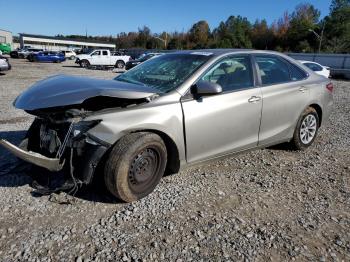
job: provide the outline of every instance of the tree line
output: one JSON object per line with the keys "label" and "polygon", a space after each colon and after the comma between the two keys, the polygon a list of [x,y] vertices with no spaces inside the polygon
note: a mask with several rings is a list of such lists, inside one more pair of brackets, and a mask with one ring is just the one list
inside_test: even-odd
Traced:
{"label": "tree line", "polygon": [[[142,48],[149,49],[189,49],[212,48],[246,48],[263,49],[292,52],[318,52],[345,53],[350,52],[350,0],[332,0],[330,7],[329,14],[320,20],[320,12],[316,7],[309,3],[303,3],[296,6],[293,12],[290,13],[286,12],[276,21],[269,25],[265,19],[259,19],[252,23],[245,17],[239,16],[230,16],[211,31],[207,21],[203,20],[196,23],[186,32],[163,32],[159,34],[152,33],[150,28],[146,26],[139,28],[137,32],[122,32],[115,36],[95,37],[88,37],[91,39],[115,43],[118,49]],[[66,37],[80,37],[75,35]]]}

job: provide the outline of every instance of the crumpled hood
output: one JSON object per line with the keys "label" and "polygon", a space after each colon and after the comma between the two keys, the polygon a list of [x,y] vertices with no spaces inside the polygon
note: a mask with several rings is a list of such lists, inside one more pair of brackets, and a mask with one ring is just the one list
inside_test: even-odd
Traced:
{"label": "crumpled hood", "polygon": [[140,99],[149,97],[156,94],[156,90],[149,87],[143,86],[112,80],[103,80],[85,77],[77,77],[73,76],[57,75],[58,76],[53,76],[36,83],[18,96],[14,102],[14,106],[19,109],[28,110],[34,110],[47,108],[81,104],[88,98],[103,96],[127,99]]}

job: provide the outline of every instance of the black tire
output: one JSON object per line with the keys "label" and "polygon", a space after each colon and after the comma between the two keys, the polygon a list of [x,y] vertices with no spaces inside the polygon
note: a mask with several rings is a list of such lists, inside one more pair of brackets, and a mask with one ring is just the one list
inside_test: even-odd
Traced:
{"label": "black tire", "polygon": [[[319,117],[315,109],[311,107],[308,107],[301,115],[299,119],[296,127],[294,133],[291,143],[294,149],[299,150],[304,150],[313,144],[314,141],[317,136],[318,131],[320,124]],[[315,132],[310,141],[305,142],[305,139],[302,139],[301,130],[303,128],[303,124],[304,120],[308,117],[312,117],[311,118],[316,120],[315,127]]]}
{"label": "black tire", "polygon": [[121,60],[118,60],[115,65],[115,67],[119,69],[123,69],[125,66],[125,62]]}
{"label": "black tire", "polygon": [[75,56],[73,55],[71,56],[70,56],[69,60],[74,60],[75,58]]}
{"label": "black tire", "polygon": [[89,68],[90,66],[90,64],[88,60],[83,59],[83,60],[80,61],[80,66],[84,68]]}
{"label": "black tire", "polygon": [[155,188],[164,174],[167,161],[167,152],[166,147],[162,139],[157,134],[144,132],[130,134],[120,139],[112,149],[105,165],[104,172],[104,178],[107,189],[116,197],[125,202],[130,202],[138,200],[150,194]]}

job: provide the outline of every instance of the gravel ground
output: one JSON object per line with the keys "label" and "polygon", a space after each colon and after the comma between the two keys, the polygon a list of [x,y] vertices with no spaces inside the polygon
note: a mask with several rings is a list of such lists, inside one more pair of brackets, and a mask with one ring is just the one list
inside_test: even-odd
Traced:
{"label": "gravel ground", "polygon": [[[30,185],[32,179],[17,167],[13,170],[17,163],[14,157],[0,148],[0,261],[7,261],[202,261],[283,261],[287,260],[306,261],[350,261],[350,255],[350,107],[350,82],[334,81],[335,108],[330,120],[321,130],[315,144],[305,152],[293,152],[282,146],[251,152],[183,171],[178,174],[165,177],[155,191],[148,197],[132,204],[118,203],[95,187],[80,192],[69,204],[59,200],[68,198],[65,193],[38,197]],[[50,75],[61,73],[96,77],[110,79],[116,76],[114,72],[80,69],[70,61],[60,64],[34,64],[21,60],[11,60],[13,70],[0,75],[0,136],[18,143],[32,120],[31,116],[13,108],[11,103],[17,95],[31,84]]]}

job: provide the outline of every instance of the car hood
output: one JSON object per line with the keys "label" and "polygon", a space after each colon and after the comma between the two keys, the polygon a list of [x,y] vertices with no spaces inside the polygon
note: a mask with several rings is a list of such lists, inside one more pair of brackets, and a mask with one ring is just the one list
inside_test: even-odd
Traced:
{"label": "car hood", "polygon": [[33,110],[81,104],[87,99],[95,97],[110,97],[126,99],[140,99],[150,97],[156,94],[156,90],[152,88],[113,80],[103,80],[84,77],[67,76],[63,75],[56,75],[58,76],[53,76],[36,83],[18,96],[14,102],[14,106],[19,109],[28,110]]}

